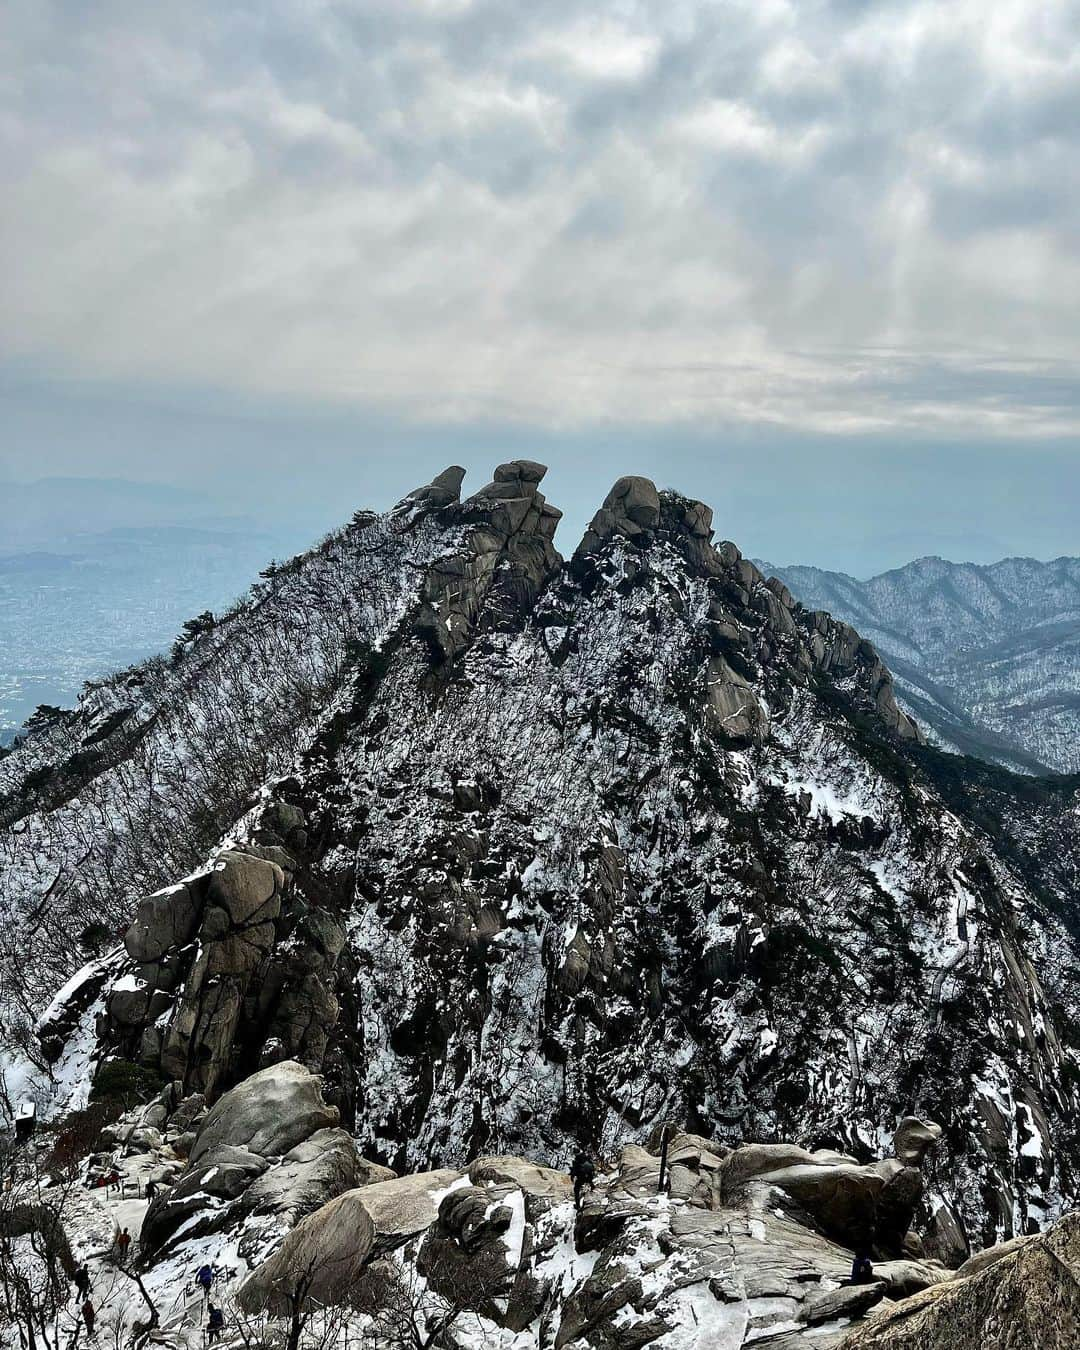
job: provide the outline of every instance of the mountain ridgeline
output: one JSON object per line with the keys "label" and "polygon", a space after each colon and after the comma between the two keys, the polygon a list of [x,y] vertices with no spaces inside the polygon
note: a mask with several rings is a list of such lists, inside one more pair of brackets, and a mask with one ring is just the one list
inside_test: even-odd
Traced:
{"label": "mountain ridgeline", "polygon": [[493,482],[462,500],[463,470],[449,469],[384,515],[360,511],[343,530],[263,578],[248,599],[174,652],[87,690],[77,711],[45,721],[0,766],[0,862],[4,876],[3,1026],[10,1063],[36,1062],[58,1108],[111,1056],[213,1099],[272,1064],[293,1060],[323,1075],[323,1093],[369,1158],[397,1168],[456,1167],[483,1153],[566,1159],[579,1144],[605,1151],[650,1138],[665,1120],[718,1141],[786,1140],[874,1159],[905,1115],[941,1122],[942,1147],[922,1205],[925,1249],[957,1263],[971,1247],[1042,1228],[1075,1201],[1080,1164],[1076,880],[1080,803],[1076,781],[1027,779],[927,747],[874,646],[846,623],[802,607],[728,543],[714,543],[710,509],[640,478],[619,479],[568,561],[553,548],[559,514],[540,493],[544,466],[519,460],[496,468]]}
{"label": "mountain ridgeline", "polygon": [[1080,558],[1062,557],[1046,563],[1029,558],[1010,558],[988,566],[952,563],[930,556],[865,581],[811,567],[773,569],[807,607],[824,609],[854,625],[875,643],[896,678],[900,703],[922,722],[940,745],[1032,774],[1080,771]]}

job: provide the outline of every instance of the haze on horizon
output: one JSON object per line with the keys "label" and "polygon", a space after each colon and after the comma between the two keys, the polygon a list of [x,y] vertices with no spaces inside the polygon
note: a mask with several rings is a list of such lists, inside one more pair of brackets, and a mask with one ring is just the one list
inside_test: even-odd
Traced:
{"label": "haze on horizon", "polygon": [[635,471],[711,502],[719,533],[775,563],[807,562],[864,575],[929,552],[972,561],[1076,553],[1080,476],[1079,10],[1073,0],[793,4],[790,0],[546,3],[511,0],[296,0],[176,6],[13,0],[0,61],[0,243],[5,261],[0,326],[0,479],[121,478],[200,492],[213,514],[313,534],[363,505],[384,506],[452,461],[466,465],[474,489],[498,460],[523,454],[549,463],[548,495],[567,515],[558,544],[567,552],[615,476]]}

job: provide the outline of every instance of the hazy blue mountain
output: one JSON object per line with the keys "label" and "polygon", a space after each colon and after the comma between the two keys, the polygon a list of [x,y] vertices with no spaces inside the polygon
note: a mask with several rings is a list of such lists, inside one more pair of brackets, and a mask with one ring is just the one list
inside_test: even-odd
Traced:
{"label": "hazy blue mountain", "polygon": [[1010,558],[984,566],[927,557],[866,580],[809,566],[760,566],[783,580],[798,600],[809,608],[826,610],[854,625],[878,647],[896,677],[898,698],[942,745],[1032,772],[1080,770],[1080,558],[1064,556],[1045,563],[1031,558]]}

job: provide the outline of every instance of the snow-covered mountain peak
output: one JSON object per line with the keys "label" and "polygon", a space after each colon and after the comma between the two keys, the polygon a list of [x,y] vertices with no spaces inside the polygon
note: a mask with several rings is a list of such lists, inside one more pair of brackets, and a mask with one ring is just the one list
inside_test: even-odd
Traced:
{"label": "snow-covered mountain peak", "polygon": [[78,1105],[103,1066],[120,1062],[212,1099],[272,1064],[293,1060],[323,1074],[326,1098],[369,1157],[399,1168],[456,1166],[480,1152],[566,1159],[579,1143],[609,1151],[645,1139],[666,1119],[712,1139],[792,1139],[872,1158],[903,1116],[924,1113],[945,1127],[934,1211],[975,1244],[1047,1222],[1075,1195],[1077,919],[1061,857],[1075,857],[1075,789],[1060,783],[1038,794],[1006,774],[981,778],[924,745],[874,647],[846,624],[797,605],[782,580],[768,579],[729,542],[713,542],[709,508],[637,477],[617,480],[568,562],[552,546],[558,512],[543,498],[543,466],[515,460],[463,499],[461,469],[449,469],[384,515],[363,512],[307,554],[267,573],[235,612],[194,625],[170,657],[114,677],[4,760],[5,1030],[9,1062],[55,1111]]}

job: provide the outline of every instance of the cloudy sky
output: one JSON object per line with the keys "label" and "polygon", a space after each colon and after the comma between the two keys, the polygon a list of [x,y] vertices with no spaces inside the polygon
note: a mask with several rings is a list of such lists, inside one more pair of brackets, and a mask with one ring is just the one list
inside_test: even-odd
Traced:
{"label": "cloudy sky", "polygon": [[619,472],[641,471],[712,501],[720,532],[777,562],[814,561],[862,572],[929,551],[969,557],[1079,552],[1080,450],[1080,2],[1073,0],[438,0],[188,0],[6,0],[0,43],[0,459],[9,478],[78,473],[194,485],[253,509],[329,522],[349,507],[390,500],[450,461],[466,463],[477,486],[497,458],[530,453],[551,463],[550,493],[576,530]]}

